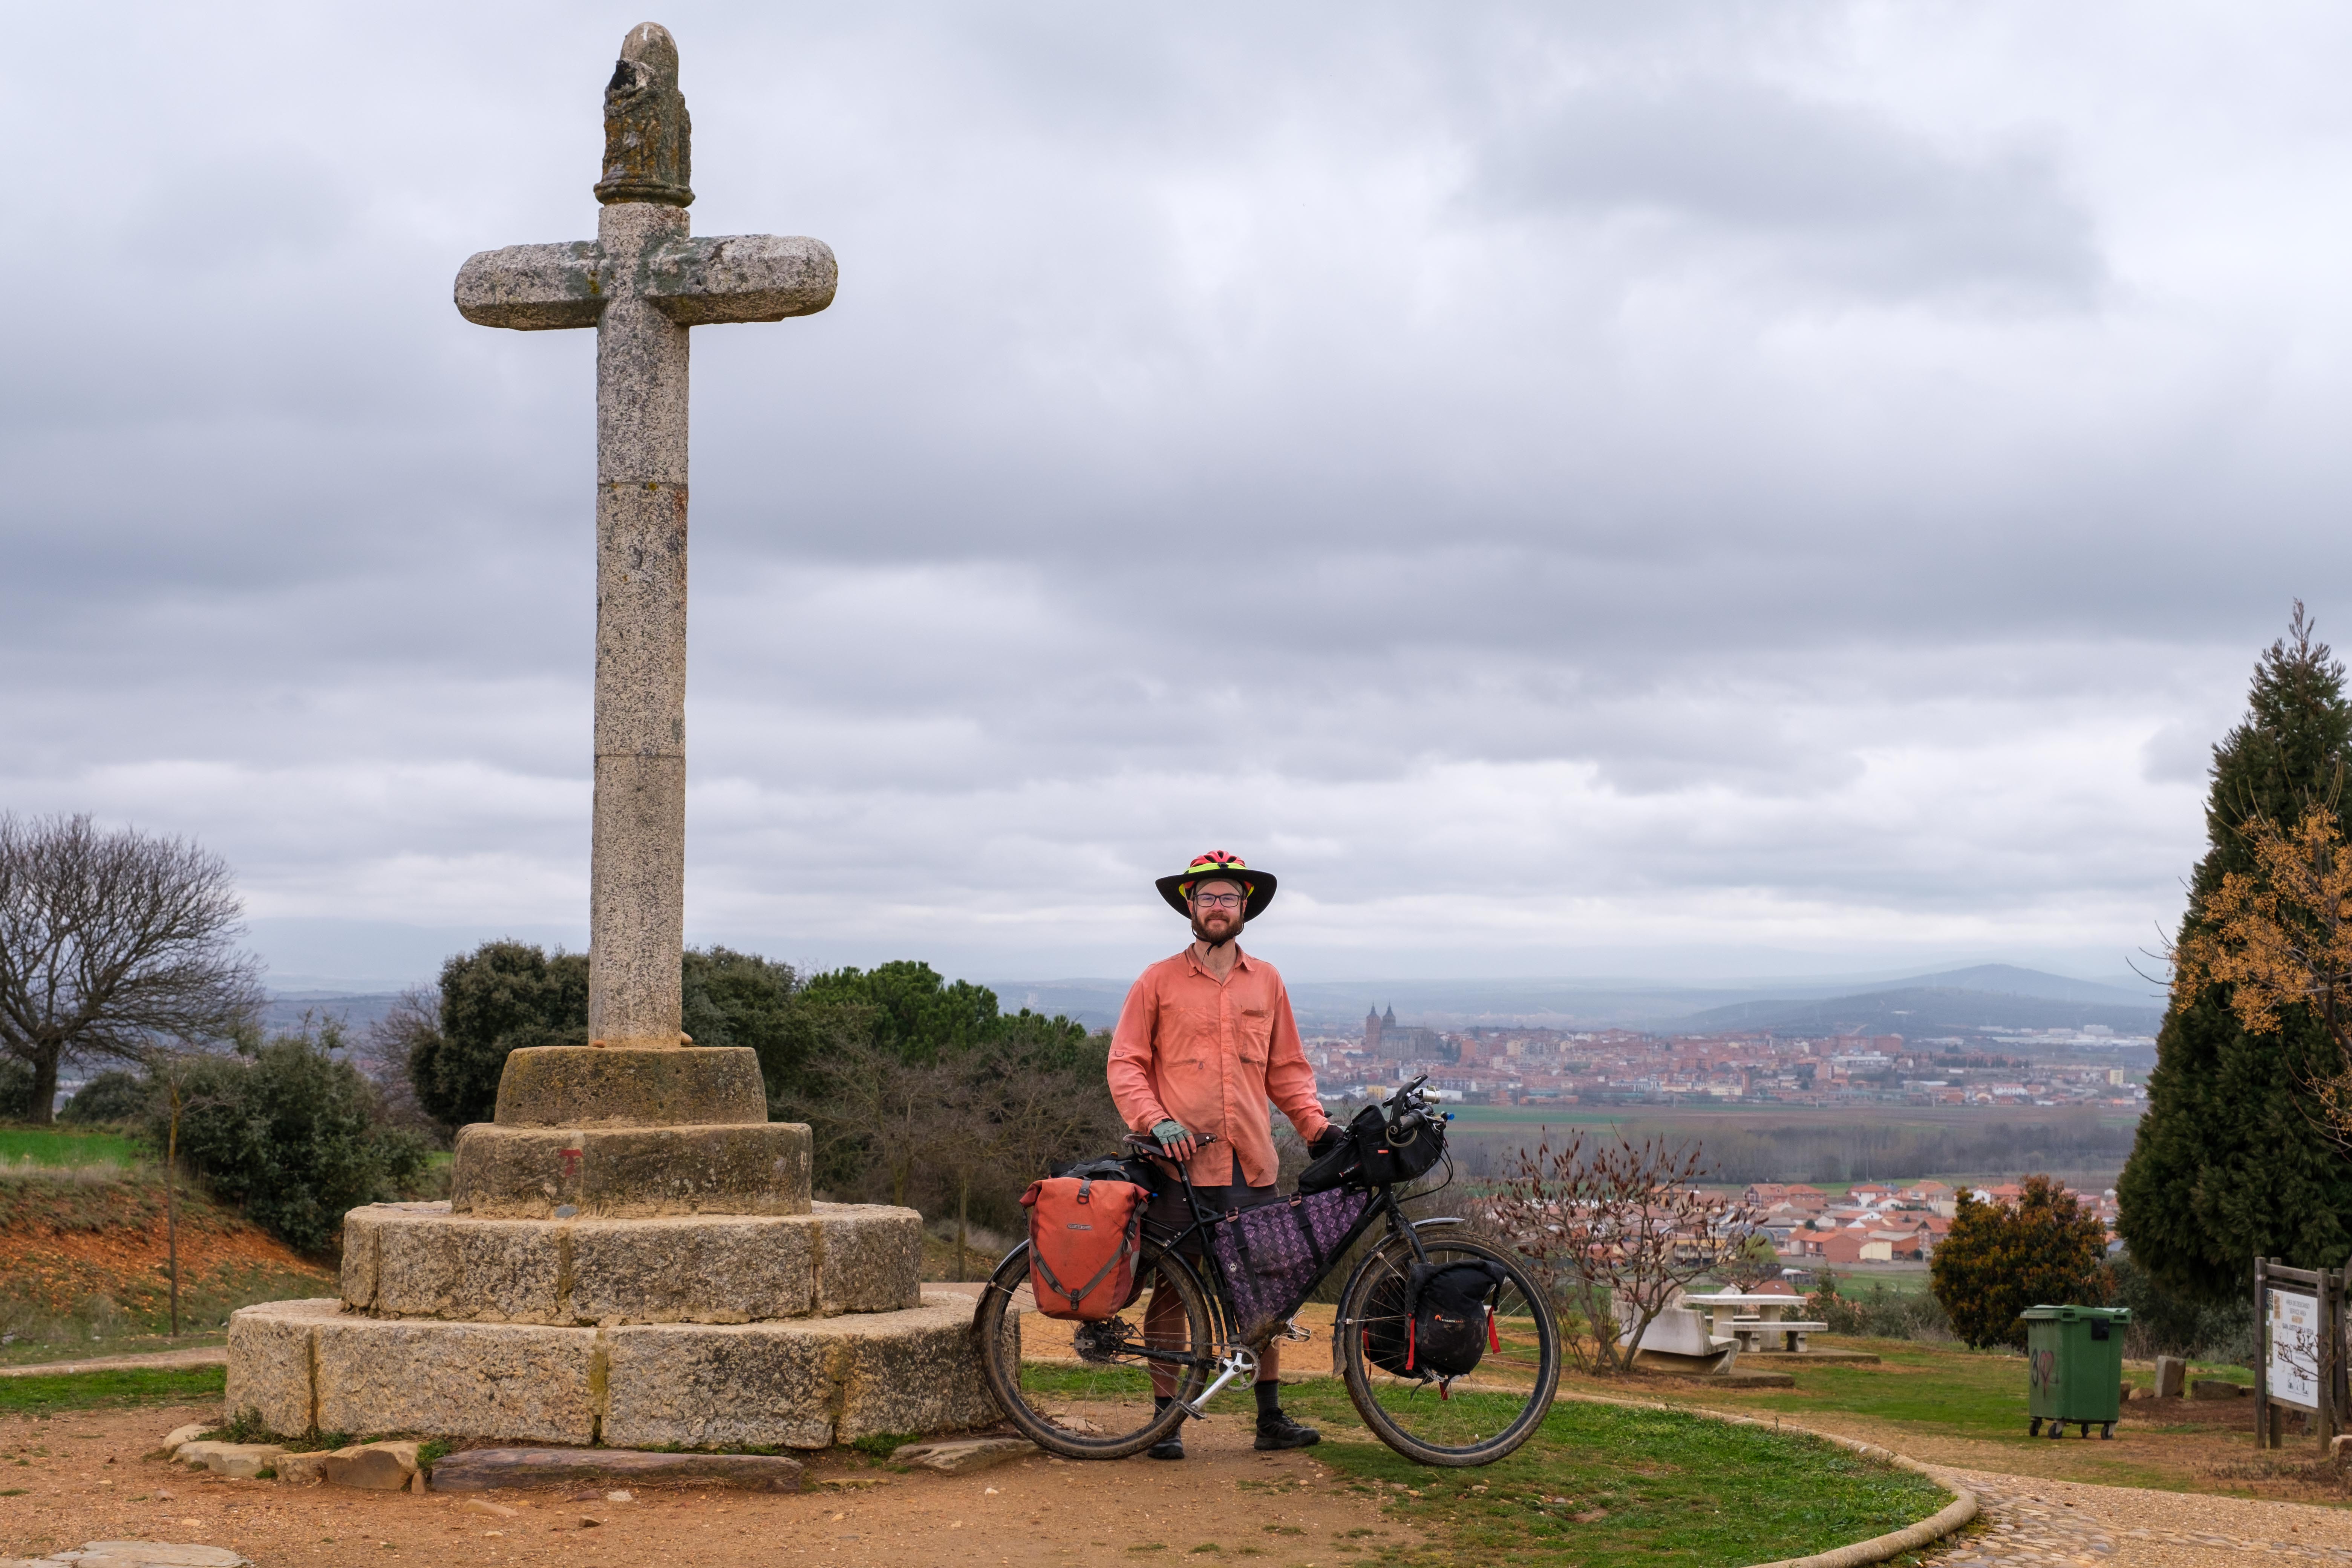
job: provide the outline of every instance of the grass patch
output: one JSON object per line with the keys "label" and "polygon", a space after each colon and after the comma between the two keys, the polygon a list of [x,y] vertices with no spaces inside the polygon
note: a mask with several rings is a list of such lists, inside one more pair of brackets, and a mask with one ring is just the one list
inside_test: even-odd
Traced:
{"label": "grass patch", "polygon": [[1790,1370],[1798,1380],[1795,1389],[1742,1394],[1739,1406],[1800,1415],[1817,1410],[1833,1410],[1864,1415],[1921,1432],[1976,1437],[2026,1436],[2027,1367],[2023,1356],[1926,1346],[1897,1341],[1856,1342],[1882,1357],[1882,1365],[1776,1363],[1776,1370]]}
{"label": "grass patch", "polygon": [[119,1368],[68,1374],[20,1376],[0,1379],[0,1415],[37,1416],[75,1410],[158,1405],[216,1403],[224,1397],[226,1368],[219,1366],[180,1368]]}
{"label": "grass patch", "polygon": [[0,1163],[51,1168],[68,1168],[107,1165],[127,1168],[140,1163],[139,1145],[126,1134],[98,1131],[72,1131],[40,1128],[0,1127]]}
{"label": "grass patch", "polygon": [[1150,1375],[1140,1369],[1109,1366],[1060,1366],[1033,1363],[1023,1363],[1021,1382],[1024,1391],[1045,1395],[1107,1398],[1147,1394],[1150,1392]]}
{"label": "grass patch", "polygon": [[1477,1468],[1432,1469],[1405,1461],[1359,1426],[1339,1385],[1326,1380],[1285,1388],[1285,1406],[1327,1430],[1314,1455],[1386,1503],[1381,1518],[1420,1538],[1399,1543],[1383,1561],[1432,1567],[1480,1559],[1559,1568],[1616,1568],[1668,1556],[1716,1563],[1766,1561],[1815,1552],[1904,1527],[1940,1510],[1949,1496],[1926,1478],[1811,1437],[1675,1413],[1559,1401],[1531,1441],[1506,1459]]}

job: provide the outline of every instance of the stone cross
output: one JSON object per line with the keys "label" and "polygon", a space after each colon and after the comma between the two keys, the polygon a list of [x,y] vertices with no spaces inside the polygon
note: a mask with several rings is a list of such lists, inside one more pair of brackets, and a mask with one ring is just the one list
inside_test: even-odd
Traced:
{"label": "stone cross", "polygon": [[590,1035],[594,1045],[665,1049],[681,1045],[680,968],[683,940],[688,384],[688,328],[703,324],[776,321],[824,310],[835,294],[835,258],[824,242],[801,237],[689,237],[690,122],[677,84],[678,51],[666,28],[646,22],[628,33],[604,98],[604,176],[593,188],[602,206],[596,240],[509,247],[472,256],[458,272],[454,296],[460,313],[474,323],[525,331],[595,327],[598,334],[596,540],[598,563],[591,916]]}

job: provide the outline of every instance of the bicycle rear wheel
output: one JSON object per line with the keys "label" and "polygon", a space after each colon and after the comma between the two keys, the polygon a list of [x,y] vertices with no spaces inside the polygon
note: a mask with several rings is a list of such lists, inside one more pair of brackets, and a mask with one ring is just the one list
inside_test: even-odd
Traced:
{"label": "bicycle rear wheel", "polygon": [[[987,1382],[1001,1406],[1018,1431],[1051,1453],[1079,1459],[1116,1459],[1136,1454],[1175,1430],[1185,1415],[1177,1404],[1155,1411],[1151,1373],[1159,1367],[1180,1401],[1196,1400],[1211,1377],[1214,1339],[1207,1293],[1182,1258],[1148,1247],[1139,1267],[1143,1290],[1127,1309],[1111,1319],[1087,1323],[1046,1318],[1038,1312],[1029,1285],[1029,1247],[1025,1242],[1006,1256],[988,1282],[974,1318]],[[1175,1303],[1160,1343],[1146,1346],[1143,1323],[1155,1299]]]}
{"label": "bicycle rear wheel", "polygon": [[1399,1374],[1373,1363],[1367,1352],[1391,1335],[1403,1342],[1406,1287],[1416,1257],[1402,1237],[1387,1240],[1362,1265],[1344,1293],[1337,1319],[1345,1384],[1360,1415],[1381,1440],[1409,1458],[1438,1467],[1488,1464],[1512,1452],[1533,1434],[1552,1403],[1560,1364],[1558,1331],[1548,1298],[1515,1255],[1467,1237],[1435,1228],[1420,1234],[1432,1264],[1491,1260],[1507,1275],[1492,1301],[1496,1342],[1471,1373],[1443,1382],[1420,1373]]}

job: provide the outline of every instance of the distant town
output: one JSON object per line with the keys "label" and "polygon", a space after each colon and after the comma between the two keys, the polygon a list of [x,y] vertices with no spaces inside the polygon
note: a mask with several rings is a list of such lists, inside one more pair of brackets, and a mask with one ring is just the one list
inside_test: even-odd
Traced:
{"label": "distant town", "polygon": [[[1761,1215],[1757,1226],[1769,1236],[1784,1259],[1810,1266],[1927,1262],[1950,1228],[1961,1189],[1930,1179],[1898,1187],[1885,1183],[1853,1183],[1841,1197],[1804,1184],[1752,1184],[1745,1189],[1744,1201]],[[2113,1239],[2119,1212],[2115,1190],[2070,1192],[2081,1211],[2098,1218]],[[1976,1200],[2012,1206],[2022,1195],[2022,1188],[2012,1183],[1969,1189]]]}
{"label": "distant town", "polygon": [[1304,1043],[1326,1099],[1350,1100],[1424,1073],[1443,1098],[1467,1104],[1534,1105],[2017,1106],[2084,1105],[2139,1109],[2147,1098],[2137,1074],[2121,1061],[2153,1050],[2154,1039],[2099,1025],[2048,1029],[1979,1030],[1967,1037],[1907,1039],[1903,1035],[1809,1035],[1754,1030],[1698,1035],[1528,1027],[1475,1027],[1449,1032],[1401,1024],[1389,1009],[1367,1014],[1359,1036],[1318,1035]]}

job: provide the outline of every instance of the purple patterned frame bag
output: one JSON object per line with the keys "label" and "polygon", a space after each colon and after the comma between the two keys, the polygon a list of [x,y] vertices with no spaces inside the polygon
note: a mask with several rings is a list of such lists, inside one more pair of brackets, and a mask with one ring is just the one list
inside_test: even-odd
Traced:
{"label": "purple patterned frame bag", "polygon": [[1239,1342],[1254,1345],[1273,1332],[1301,1305],[1331,1264],[1351,1241],[1375,1201],[1372,1193],[1334,1189],[1314,1194],[1300,1194],[1226,1214],[1210,1231],[1210,1245],[1224,1277],[1236,1314]]}

